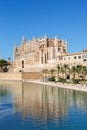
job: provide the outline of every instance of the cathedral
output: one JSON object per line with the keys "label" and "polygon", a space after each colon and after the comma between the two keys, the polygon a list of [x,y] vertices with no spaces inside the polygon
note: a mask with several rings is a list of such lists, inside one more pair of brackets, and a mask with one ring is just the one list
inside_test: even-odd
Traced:
{"label": "cathedral", "polygon": [[31,40],[27,41],[25,39],[23,35],[22,41],[20,45],[20,46],[17,47],[15,43],[14,48],[14,71],[17,72],[21,71],[28,72],[35,71],[39,71],[44,68],[48,68],[54,66],[56,62],[58,56],[59,57],[67,54],[67,43],[63,40],[58,39],[56,35],[54,38],[48,38],[46,35],[42,38],[34,38],[30,41]]}

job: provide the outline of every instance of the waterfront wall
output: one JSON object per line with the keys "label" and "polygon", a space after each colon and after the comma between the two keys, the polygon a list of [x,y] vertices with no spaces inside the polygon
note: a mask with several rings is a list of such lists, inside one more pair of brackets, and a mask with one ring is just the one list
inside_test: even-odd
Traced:
{"label": "waterfront wall", "polygon": [[18,80],[18,81],[27,79],[30,80],[36,80],[40,79],[40,73],[38,72],[18,72],[16,73],[0,73],[0,80]]}
{"label": "waterfront wall", "polygon": [[36,80],[40,79],[40,73],[38,72],[23,72],[22,75],[22,79],[25,79]]}
{"label": "waterfront wall", "polygon": [[14,73],[10,72],[12,73],[0,73],[0,80],[22,80],[22,74],[20,73]]}

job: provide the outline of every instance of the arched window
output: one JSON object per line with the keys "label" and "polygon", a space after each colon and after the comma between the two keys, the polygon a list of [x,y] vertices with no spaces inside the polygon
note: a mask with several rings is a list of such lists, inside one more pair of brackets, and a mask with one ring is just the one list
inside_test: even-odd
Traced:
{"label": "arched window", "polygon": [[55,48],[53,48],[53,59],[55,59]]}
{"label": "arched window", "polygon": [[43,51],[42,49],[41,56],[41,64],[43,64]]}
{"label": "arched window", "polygon": [[45,65],[46,63],[46,53],[45,55]]}
{"label": "arched window", "polygon": [[24,60],[22,60],[22,68],[24,68]]}

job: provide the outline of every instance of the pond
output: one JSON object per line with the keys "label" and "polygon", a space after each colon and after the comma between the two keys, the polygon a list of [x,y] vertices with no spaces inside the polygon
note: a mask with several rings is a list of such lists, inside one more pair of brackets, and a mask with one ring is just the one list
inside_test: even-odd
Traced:
{"label": "pond", "polygon": [[0,130],[54,130],[87,130],[87,93],[85,92],[83,92],[71,90],[60,88],[49,86],[39,85],[30,83],[16,82],[1,82],[0,80]]}

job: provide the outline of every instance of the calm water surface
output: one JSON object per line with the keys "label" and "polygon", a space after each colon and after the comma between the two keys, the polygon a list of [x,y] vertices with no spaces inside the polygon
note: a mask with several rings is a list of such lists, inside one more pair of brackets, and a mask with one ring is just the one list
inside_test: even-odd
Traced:
{"label": "calm water surface", "polygon": [[84,92],[74,91],[66,89],[45,86],[32,84],[28,83],[16,82],[0,82],[0,130],[87,130],[87,93]]}

